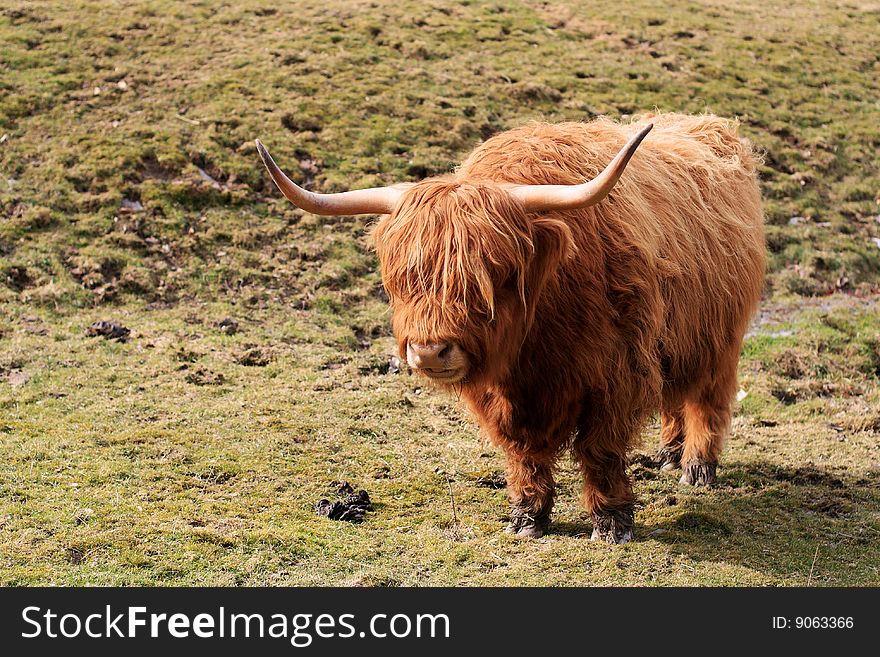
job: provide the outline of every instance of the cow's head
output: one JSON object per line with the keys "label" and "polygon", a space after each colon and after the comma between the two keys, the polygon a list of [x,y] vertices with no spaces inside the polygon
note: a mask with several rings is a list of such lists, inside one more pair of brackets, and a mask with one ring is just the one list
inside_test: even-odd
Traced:
{"label": "cow's head", "polygon": [[451,384],[495,374],[512,362],[532,324],[536,302],[557,265],[574,250],[569,226],[557,216],[536,213],[583,208],[599,202],[611,191],[642,139],[652,129],[650,125],[634,136],[595,180],[575,185],[515,185],[441,178],[428,179],[421,182],[331,194],[314,194],[296,185],[279,169],[259,140],[257,148],[276,185],[289,200],[306,211],[323,215],[354,214],[384,214],[373,231],[383,279],[393,307],[393,326],[401,354],[413,369],[440,383]]}

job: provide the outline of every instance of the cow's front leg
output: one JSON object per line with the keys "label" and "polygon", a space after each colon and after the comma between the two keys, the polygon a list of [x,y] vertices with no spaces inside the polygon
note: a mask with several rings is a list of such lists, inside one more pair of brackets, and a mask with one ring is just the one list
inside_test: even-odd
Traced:
{"label": "cow's front leg", "polygon": [[631,481],[627,473],[627,453],[638,432],[638,426],[635,422],[617,421],[612,417],[594,411],[589,417],[585,416],[579,421],[578,434],[573,446],[573,453],[580,464],[584,477],[584,484],[582,500],[593,521],[593,530],[591,539],[615,544],[630,542],[633,538],[634,510],[634,495]]}
{"label": "cow's front leg", "polygon": [[549,526],[554,494],[553,461],[551,457],[519,452],[509,448],[507,452],[507,489],[511,506],[509,523],[505,531],[521,537],[536,538],[541,537]]}
{"label": "cow's front leg", "polygon": [[553,468],[558,457],[568,443],[580,408],[580,400],[573,397],[569,399],[543,396],[540,390],[520,391],[516,394],[496,389],[466,398],[493,443],[503,449],[507,463],[506,476],[508,494],[511,505],[511,516],[506,531],[517,536],[534,538],[542,536],[549,526],[554,494]]}

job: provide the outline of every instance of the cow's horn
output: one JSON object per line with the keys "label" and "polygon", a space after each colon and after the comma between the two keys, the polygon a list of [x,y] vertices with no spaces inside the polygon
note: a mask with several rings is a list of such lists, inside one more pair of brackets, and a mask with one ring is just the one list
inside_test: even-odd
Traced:
{"label": "cow's horn", "polygon": [[358,190],[329,194],[321,194],[308,191],[300,187],[287,177],[275,163],[268,151],[260,141],[256,140],[257,149],[262,160],[274,182],[285,197],[298,207],[310,213],[321,215],[384,214],[392,212],[408,184]]}
{"label": "cow's horn", "polygon": [[510,193],[520,199],[527,210],[532,212],[580,209],[596,204],[608,194],[617,182],[639,145],[652,128],[654,124],[649,124],[639,131],[623,148],[603,171],[594,179],[586,183],[571,185],[519,185],[511,188]]}

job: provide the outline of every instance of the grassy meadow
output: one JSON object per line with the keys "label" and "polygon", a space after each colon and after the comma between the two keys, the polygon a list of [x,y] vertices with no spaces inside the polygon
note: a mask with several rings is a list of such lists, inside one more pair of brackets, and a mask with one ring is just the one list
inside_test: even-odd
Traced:
{"label": "grassy meadow", "polygon": [[[880,2],[691,1],[674,3],[549,0],[96,1],[10,0],[0,16],[0,585],[879,585],[880,572]],[[622,118],[653,109],[738,116],[742,133],[760,148],[770,267],[764,302],[745,343],[734,422],[714,489],[689,489],[649,465],[660,425],[649,426],[631,467],[639,499],[634,543],[616,547],[588,541],[592,524],[577,502],[580,485],[572,464],[562,463],[554,522],[548,535],[534,542],[507,537],[502,454],[485,443],[459,401],[388,365],[395,348],[369,233],[374,217],[317,217],[295,209],[274,189],[252,145],[258,136],[296,181],[329,192],[448,173],[483,138],[531,120],[588,120],[599,115]],[[343,479],[368,490],[375,507],[358,526],[315,516],[313,505]],[[112,320],[132,329],[126,342],[85,335],[96,320]]]}

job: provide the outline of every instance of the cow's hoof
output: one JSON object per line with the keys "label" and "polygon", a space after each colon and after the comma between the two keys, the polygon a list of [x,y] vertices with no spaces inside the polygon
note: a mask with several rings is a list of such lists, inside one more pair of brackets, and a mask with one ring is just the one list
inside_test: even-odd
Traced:
{"label": "cow's hoof", "polygon": [[605,542],[611,544],[622,544],[633,540],[633,509],[622,509],[606,513],[592,513],[593,527],[591,540]]}
{"label": "cow's hoof", "polygon": [[716,477],[717,461],[707,462],[694,459],[689,461],[683,465],[683,473],[679,483],[695,486],[712,486],[716,481]]}
{"label": "cow's hoof", "polygon": [[654,461],[661,471],[668,472],[680,468],[681,449],[679,448],[664,446],[657,451],[654,457]]}
{"label": "cow's hoof", "polygon": [[535,512],[531,509],[519,506],[512,506],[510,513],[510,521],[504,532],[520,537],[527,538],[539,538],[543,536],[547,529],[550,523],[550,510]]}

